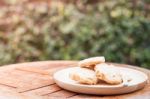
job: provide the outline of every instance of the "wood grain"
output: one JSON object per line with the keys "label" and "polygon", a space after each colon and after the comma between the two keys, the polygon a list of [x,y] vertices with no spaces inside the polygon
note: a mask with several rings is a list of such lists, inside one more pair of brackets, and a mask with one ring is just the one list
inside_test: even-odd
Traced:
{"label": "wood grain", "polygon": [[[73,66],[76,66],[77,62],[78,61],[46,61],[42,62],[34,62],[28,63],[14,64],[0,67],[0,99],[46,99],[57,99],[61,98],[80,99],[84,99],[82,98],[89,99],[135,99],[141,99],[141,98],[145,99],[149,99],[150,95],[150,83],[147,84],[144,89],[128,94],[119,95],[111,96],[100,96],[88,95],[76,93],[61,89],[61,88],[56,85],[53,79],[53,75],[56,71]],[[117,66],[121,66],[135,69],[144,72],[148,75],[149,79],[149,83],[150,82],[150,71],[146,69],[137,67],[135,66],[120,64],[112,63],[115,64]]]}

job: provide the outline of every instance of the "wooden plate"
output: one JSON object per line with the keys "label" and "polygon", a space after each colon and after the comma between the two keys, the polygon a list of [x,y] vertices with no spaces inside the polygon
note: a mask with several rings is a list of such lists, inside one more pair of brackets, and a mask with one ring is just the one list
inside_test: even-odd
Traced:
{"label": "wooden plate", "polygon": [[128,68],[121,67],[117,67],[120,69],[121,73],[125,74],[130,75],[130,76],[132,80],[129,82],[123,82],[122,84],[116,85],[103,84],[93,85],[88,85],[80,84],[75,81],[70,79],[69,76],[70,73],[74,70],[80,68],[78,67],[73,67],[65,69],[59,71],[54,74],[54,76],[53,76],[56,83],[58,85],[62,88],[67,90],[79,93],[89,94],[102,95],[107,95],[120,94],[129,93],[143,88],[146,84],[148,79],[147,75],[143,73],[143,72]]}

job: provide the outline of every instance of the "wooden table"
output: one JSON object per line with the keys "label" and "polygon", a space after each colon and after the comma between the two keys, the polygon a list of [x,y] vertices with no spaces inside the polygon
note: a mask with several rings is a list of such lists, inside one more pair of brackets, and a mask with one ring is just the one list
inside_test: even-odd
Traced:
{"label": "wooden table", "polygon": [[[61,88],[57,86],[53,80],[52,76],[54,72],[55,72],[58,70],[70,67],[76,64],[78,62],[76,61],[45,61],[43,62],[34,62],[28,63],[16,64],[5,66],[0,67],[0,99],[52,99],[65,98],[78,99],[76,98],[97,99],[101,98],[104,99],[142,99],[150,99],[150,85],[149,83],[141,90],[128,94],[119,95],[107,96],[99,96],[80,94],[76,93],[61,89]],[[116,64],[114,65],[121,66],[132,68],[145,72],[149,77],[150,79],[150,72],[149,70],[133,66],[126,65],[120,64]]]}

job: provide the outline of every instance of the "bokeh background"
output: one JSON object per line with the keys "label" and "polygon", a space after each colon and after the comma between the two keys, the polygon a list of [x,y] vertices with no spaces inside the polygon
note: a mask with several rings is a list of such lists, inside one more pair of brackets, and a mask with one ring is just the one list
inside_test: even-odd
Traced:
{"label": "bokeh background", "polygon": [[123,63],[141,66],[142,67],[150,68],[150,0],[0,0],[0,65],[31,61],[50,60],[78,60],[94,56],[105,56],[106,60],[112,62]]}

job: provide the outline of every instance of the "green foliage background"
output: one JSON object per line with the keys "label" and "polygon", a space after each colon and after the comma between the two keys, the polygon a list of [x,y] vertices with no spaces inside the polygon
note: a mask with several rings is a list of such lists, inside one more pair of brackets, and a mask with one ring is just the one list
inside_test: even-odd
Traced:
{"label": "green foliage background", "polygon": [[0,25],[0,65],[27,61],[50,60],[61,60],[59,59],[68,60],[78,60],[89,57],[96,56],[105,56],[106,60],[108,61],[121,63],[132,64],[144,67],[150,68],[150,11],[150,7],[149,0],[108,0],[93,4],[87,4],[87,2],[79,2],[75,4],[71,3],[67,4],[57,2],[49,4],[43,3],[37,5],[31,4],[22,3],[10,5],[10,7],[5,7],[2,9],[0,9],[0,21],[2,21]]}

